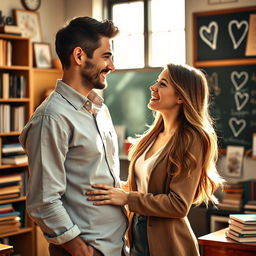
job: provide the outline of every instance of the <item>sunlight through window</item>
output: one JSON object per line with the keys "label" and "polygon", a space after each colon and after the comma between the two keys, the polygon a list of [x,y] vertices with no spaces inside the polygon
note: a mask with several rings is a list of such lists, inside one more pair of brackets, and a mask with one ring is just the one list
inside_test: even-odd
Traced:
{"label": "sunlight through window", "polygon": [[[185,0],[147,0],[147,8],[144,8],[144,1],[132,1],[121,3],[115,2],[112,7],[112,18],[116,26],[120,29],[120,33],[114,40],[114,62],[117,69],[124,69],[150,67],[161,67],[170,62],[183,64],[186,62],[185,47]],[[143,12],[146,10],[148,15]],[[148,20],[144,19],[148,16]],[[147,21],[147,25],[143,23]]]}

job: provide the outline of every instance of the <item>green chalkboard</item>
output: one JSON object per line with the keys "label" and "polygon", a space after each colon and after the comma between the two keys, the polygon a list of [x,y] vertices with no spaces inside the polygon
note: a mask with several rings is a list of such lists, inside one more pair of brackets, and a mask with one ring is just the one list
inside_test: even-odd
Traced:
{"label": "green chalkboard", "polygon": [[256,57],[254,56],[245,56],[249,28],[250,24],[249,20],[251,14],[256,14],[256,6],[253,7],[243,8],[205,12],[194,13],[194,49],[195,61],[223,60],[224,59],[251,59]]}
{"label": "green chalkboard", "polygon": [[256,65],[252,65],[250,66],[234,66],[212,67],[203,67],[202,69],[207,72],[209,84],[211,89],[212,104],[211,102],[211,110],[215,120],[216,130],[219,137],[219,143],[221,148],[225,148],[229,145],[234,145],[243,146],[247,149],[252,148],[252,134],[256,132]]}
{"label": "green chalkboard", "polygon": [[108,86],[104,92],[104,102],[108,107],[110,111],[113,121],[114,125],[124,125],[126,129],[126,137],[131,136],[133,137],[137,134],[141,134],[147,129],[147,125],[151,124],[153,120],[153,115],[152,111],[147,108],[148,103],[150,98],[150,92],[149,88],[154,82],[157,78],[161,70],[159,69],[151,71],[116,71],[108,76],[107,80],[108,82]]}

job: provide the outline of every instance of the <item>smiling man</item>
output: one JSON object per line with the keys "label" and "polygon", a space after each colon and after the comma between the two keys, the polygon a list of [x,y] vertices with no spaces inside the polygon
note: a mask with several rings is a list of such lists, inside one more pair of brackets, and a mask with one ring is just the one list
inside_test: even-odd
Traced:
{"label": "smiling man", "polygon": [[117,139],[109,112],[102,99],[93,89],[103,89],[107,86],[106,75],[115,70],[112,58],[111,39],[119,32],[111,21],[98,22],[97,20],[87,17],[80,17],[73,20],[66,26],[58,31],[56,35],[56,51],[61,61],[63,68],[63,79],[57,81],[56,89],[37,109],[32,117],[25,127],[20,137],[20,141],[28,154],[30,174],[27,204],[28,211],[33,220],[40,226],[50,244],[49,249],[51,256],[62,256],[66,255],[79,256],[105,255],[117,256],[124,255],[124,236],[127,226],[127,220],[122,207],[111,206],[97,207],[85,199],[86,192],[96,183],[103,183],[115,187],[119,187],[119,165]]}

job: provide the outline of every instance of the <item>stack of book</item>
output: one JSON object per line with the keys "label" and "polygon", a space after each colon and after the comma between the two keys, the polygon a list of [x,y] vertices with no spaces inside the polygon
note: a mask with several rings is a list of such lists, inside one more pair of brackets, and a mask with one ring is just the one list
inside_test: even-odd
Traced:
{"label": "stack of book", "polygon": [[256,214],[233,214],[229,215],[229,227],[227,231],[226,232],[226,236],[238,242],[243,242],[247,243],[252,242],[256,242]]}
{"label": "stack of book", "polygon": [[222,210],[235,211],[240,211],[242,210],[243,202],[243,190],[244,192],[243,184],[241,183],[226,183],[224,186],[224,194],[223,198],[219,204],[218,203],[218,208]]}
{"label": "stack of book", "polygon": [[0,33],[8,34],[13,35],[17,35],[21,36],[22,32],[21,28],[15,25],[0,25]]}
{"label": "stack of book", "polygon": [[6,133],[13,132],[17,132],[22,130],[25,124],[25,106],[23,105],[13,106],[10,104],[0,104],[0,133]]}
{"label": "stack of book", "polygon": [[7,164],[18,164],[27,163],[28,160],[26,155],[22,147],[19,143],[15,143],[17,144],[3,144],[2,147],[2,156],[1,163],[2,165]]}
{"label": "stack of book", "polygon": [[[14,210],[10,205],[2,205],[0,208],[0,234],[6,233],[9,232],[14,232],[18,231],[21,225],[20,218],[20,212]],[[8,209],[7,212],[1,212],[1,210],[5,208],[3,207],[5,206],[6,209]]]}
{"label": "stack of book", "polygon": [[252,214],[256,214],[256,200],[250,200],[252,201],[248,201],[244,206],[244,213]]}
{"label": "stack of book", "polygon": [[[8,40],[0,39],[0,65],[3,66],[11,66],[12,64],[12,51],[13,45],[12,47],[12,42]],[[1,25],[0,28],[1,30]]]}
{"label": "stack of book", "polygon": [[23,181],[22,183],[23,178],[21,173],[18,173],[16,174],[1,175],[0,178],[0,200],[4,200],[14,198],[21,197],[19,196],[23,195]]}
{"label": "stack of book", "polygon": [[25,75],[16,75],[5,72],[0,74],[0,98],[8,99],[9,98],[24,98],[26,93],[26,80],[24,76]]}

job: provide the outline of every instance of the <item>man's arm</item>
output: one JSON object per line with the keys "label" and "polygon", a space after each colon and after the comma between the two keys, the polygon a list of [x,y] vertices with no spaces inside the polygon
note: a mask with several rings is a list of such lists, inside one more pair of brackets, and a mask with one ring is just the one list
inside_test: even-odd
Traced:
{"label": "man's arm", "polygon": [[60,118],[47,115],[42,115],[34,118],[24,129],[20,137],[20,141],[28,154],[30,174],[28,195],[27,200],[27,208],[30,215],[33,219],[42,229],[49,243],[58,244],[63,244],[77,237],[80,233],[79,228],[72,221],[69,215],[63,205],[60,197],[65,193],[66,187],[66,175],[64,163],[68,149],[68,130],[65,123]]}
{"label": "man's arm", "polygon": [[94,248],[90,246],[85,244],[85,243],[78,235],[77,237],[66,243],[62,244],[62,247],[73,256],[93,256]]}

